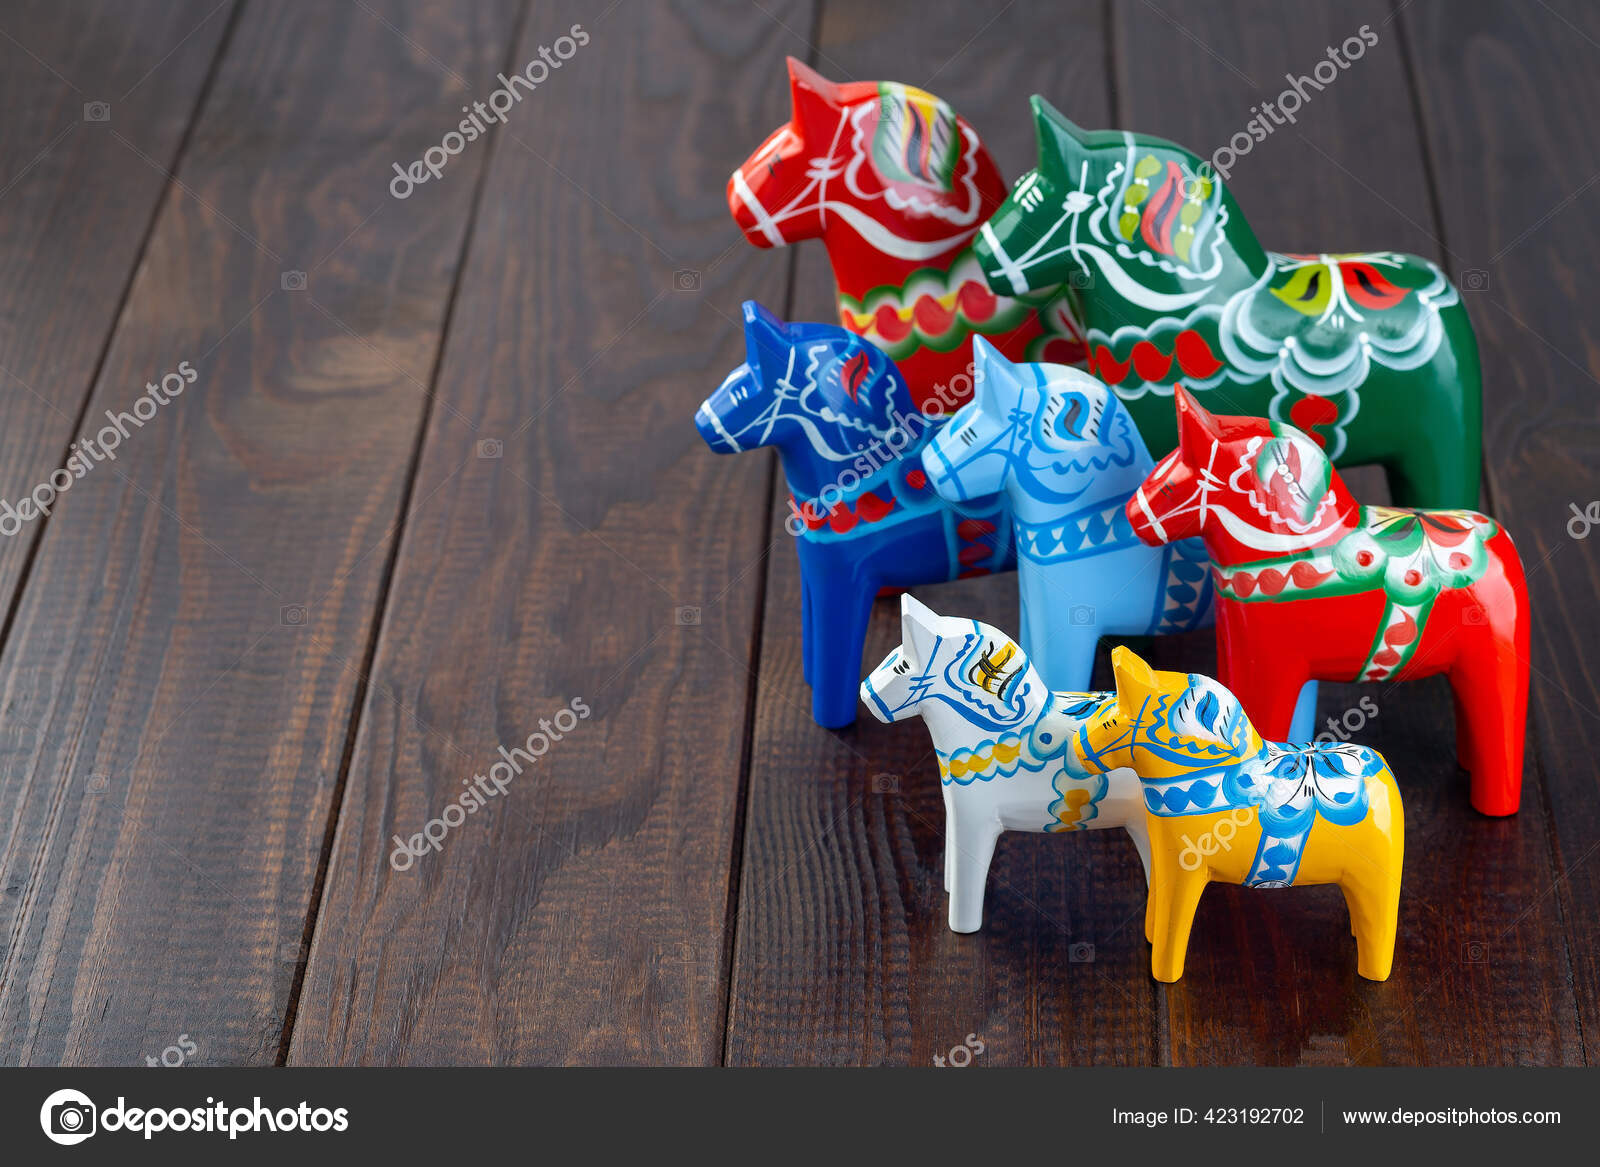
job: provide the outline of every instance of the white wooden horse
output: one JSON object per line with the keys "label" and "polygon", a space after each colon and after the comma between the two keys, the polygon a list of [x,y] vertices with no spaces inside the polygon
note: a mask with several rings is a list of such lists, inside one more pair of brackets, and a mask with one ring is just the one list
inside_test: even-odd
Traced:
{"label": "white wooden horse", "polygon": [[939,763],[946,815],[945,888],[950,897],[949,921],[952,931],[970,933],[981,928],[987,872],[999,834],[1004,830],[1056,832],[1121,827],[1127,831],[1149,876],[1149,838],[1140,784],[1130,769],[1092,775],[1078,765],[1068,742],[1078,726],[1092,718],[1116,694],[1051,692],[1015,641],[979,621],[941,617],[907,594],[902,597],[902,643],[861,683],[861,699],[881,721],[890,722],[920,714],[932,736]]}

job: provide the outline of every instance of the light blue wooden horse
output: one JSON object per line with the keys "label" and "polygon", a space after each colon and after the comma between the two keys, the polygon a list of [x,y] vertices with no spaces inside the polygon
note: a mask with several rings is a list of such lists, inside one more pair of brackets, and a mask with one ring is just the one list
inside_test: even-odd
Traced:
{"label": "light blue wooden horse", "polygon": [[[1021,645],[1052,690],[1087,691],[1099,638],[1178,633],[1215,624],[1214,596],[1207,552],[1197,539],[1149,548],[1132,532],[1124,507],[1155,464],[1122,401],[1095,377],[1066,365],[1011,363],[981,336],[974,339],[975,396],[937,433],[921,455],[928,479],[940,496],[955,503],[1002,492],[1011,503],[1021,604]],[[1315,683],[1302,689],[1289,740],[1309,743],[1315,711]]]}

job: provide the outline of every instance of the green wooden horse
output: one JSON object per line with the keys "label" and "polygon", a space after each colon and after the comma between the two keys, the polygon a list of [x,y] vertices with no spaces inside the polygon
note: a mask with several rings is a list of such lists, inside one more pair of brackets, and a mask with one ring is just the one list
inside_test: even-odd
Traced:
{"label": "green wooden horse", "polygon": [[1268,417],[1311,433],[1338,465],[1382,464],[1396,503],[1425,508],[1473,508],[1478,503],[1481,448],[1481,384],[1476,339],[1458,292],[1436,263],[1391,251],[1359,254],[1281,254],[1264,251],[1223,182],[1195,154],[1162,139],[1116,131],[1085,132],[1037,96],[1032,98],[1039,159],[982,229],[975,250],[989,286],[1010,296],[1067,284],[1087,330],[1089,368],[1126,402],[1150,450],[1158,458],[1177,445],[1172,394],[1180,381],[1213,411]]}

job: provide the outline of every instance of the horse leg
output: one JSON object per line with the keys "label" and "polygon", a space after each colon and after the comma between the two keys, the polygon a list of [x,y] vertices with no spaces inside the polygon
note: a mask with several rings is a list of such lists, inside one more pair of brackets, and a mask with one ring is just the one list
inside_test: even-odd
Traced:
{"label": "horse leg", "polygon": [[1024,559],[1018,563],[1017,571],[1020,605],[1020,644],[1029,660],[1039,672],[1048,689],[1069,690],[1074,687],[1065,678],[1072,666],[1063,660],[1054,635],[1058,625],[1058,613],[1052,599],[1059,591],[1048,577],[1046,568]]}
{"label": "horse leg", "polygon": [[1317,706],[1318,684],[1315,680],[1309,680],[1302,686],[1293,711],[1289,735],[1285,740],[1291,743],[1301,745],[1311,744],[1314,739]]}
{"label": "horse leg", "polygon": [[1096,649],[1101,635],[1101,627],[1096,624],[1078,624],[1070,623],[1074,611],[1057,609],[1048,610],[1048,619],[1039,621],[1034,626],[1044,635],[1046,664],[1039,668],[1047,688],[1058,691],[1082,692],[1088,690],[1091,683]]}
{"label": "horse leg", "polygon": [[1372,981],[1385,981],[1391,973],[1397,932],[1400,879],[1398,863],[1393,866],[1379,862],[1361,871],[1346,870],[1340,884],[1349,905],[1357,942],[1359,975]]}
{"label": "horse leg", "polygon": [[817,723],[826,728],[838,728],[852,724],[857,714],[862,655],[871,608],[878,589],[877,580],[852,573],[843,579],[813,579],[813,622],[817,640],[813,655],[812,711]]}
{"label": "horse leg", "polygon": [[[1154,972],[1158,939],[1170,909],[1171,893],[1175,877],[1180,873],[1175,851],[1167,834],[1158,824],[1150,837],[1150,870],[1145,917],[1145,937],[1152,945],[1152,959]],[[1146,823],[1148,829],[1153,823],[1147,814]]]}
{"label": "horse leg", "polygon": [[1412,434],[1400,452],[1384,463],[1391,496],[1397,505],[1426,509],[1476,509],[1479,504],[1480,483],[1481,437],[1476,421],[1429,412],[1426,432]]}
{"label": "horse leg", "polygon": [[997,820],[975,806],[964,817],[958,805],[955,815],[947,825],[947,855],[954,869],[949,908],[949,925],[952,931],[963,933],[977,932],[982,925],[985,887],[991,859],[1002,828]]}
{"label": "horse leg", "polygon": [[1144,918],[1144,926],[1146,941],[1152,940],[1152,925],[1150,888],[1152,879],[1151,868],[1151,844],[1143,812],[1139,811],[1137,819],[1124,824],[1124,828],[1135,847],[1140,860],[1146,883],[1146,902]]}
{"label": "horse leg", "polygon": [[1357,938],[1359,948],[1359,939],[1369,925],[1362,922],[1362,913],[1363,909],[1361,901],[1347,877],[1340,885],[1347,906],[1351,936]]}
{"label": "horse leg", "polygon": [[[1219,651],[1218,681],[1239,699],[1250,722],[1263,739],[1270,742],[1289,742],[1297,706],[1300,702],[1302,690],[1307,685],[1309,668],[1303,660],[1282,655],[1280,646],[1274,653],[1257,655],[1254,659],[1271,659],[1272,668],[1237,669],[1226,652]],[[1252,654],[1240,654],[1235,660],[1252,660]]]}
{"label": "horse leg", "polygon": [[1156,935],[1153,956],[1153,974],[1158,981],[1174,983],[1182,977],[1193,918],[1203,891],[1209,880],[1205,869],[1189,872],[1177,867],[1174,873],[1176,878],[1164,917],[1155,921]]}
{"label": "horse leg", "polygon": [[953,848],[956,812],[953,784],[943,784],[943,799],[946,817],[945,826],[944,868],[943,883],[947,896],[953,891],[955,867]]}
{"label": "horse leg", "polygon": [[812,658],[814,650],[815,628],[815,620],[812,611],[811,587],[806,574],[802,569],[801,576],[801,628],[803,679],[808,686],[812,686],[814,674]]}
{"label": "horse leg", "polygon": [[1520,801],[1528,693],[1528,664],[1525,656],[1502,646],[1499,652],[1465,652],[1450,669],[1449,678],[1456,700],[1458,759],[1470,772],[1472,806],[1485,815],[1503,816],[1517,813]]}

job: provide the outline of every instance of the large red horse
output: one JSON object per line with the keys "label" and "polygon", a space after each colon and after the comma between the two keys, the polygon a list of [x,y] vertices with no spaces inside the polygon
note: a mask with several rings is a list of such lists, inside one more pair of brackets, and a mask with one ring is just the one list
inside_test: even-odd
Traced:
{"label": "large red horse", "polygon": [[1482,814],[1507,815],[1519,809],[1529,675],[1529,614],[1523,567],[1510,537],[1492,518],[1466,510],[1418,510],[1357,505],[1318,444],[1292,426],[1254,418],[1212,416],[1180,385],[1176,391],[1179,447],[1157,465],[1125,507],[1135,533],[1153,545],[1199,534],[1208,550],[1216,585],[1219,680],[1239,697],[1252,720],[1267,740],[1284,739],[1300,688],[1308,680],[1389,682],[1445,673],[1454,692],[1458,762],[1471,774],[1472,803]]}
{"label": "large red horse", "polygon": [[793,115],[732,174],[727,188],[730,210],[748,241],[765,249],[820,236],[826,246],[836,281],[841,322],[895,359],[919,407],[930,413],[952,412],[971,397],[971,335],[980,332],[1010,359],[1082,364],[1084,353],[1081,332],[1061,291],[1020,299],[990,293],[971,247],[981,224],[1005,201],[1007,186],[976,133],[941,100],[917,88],[888,82],[831,83],[794,58],[788,59]]}

